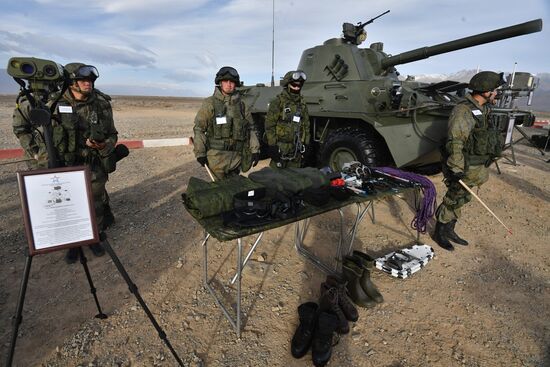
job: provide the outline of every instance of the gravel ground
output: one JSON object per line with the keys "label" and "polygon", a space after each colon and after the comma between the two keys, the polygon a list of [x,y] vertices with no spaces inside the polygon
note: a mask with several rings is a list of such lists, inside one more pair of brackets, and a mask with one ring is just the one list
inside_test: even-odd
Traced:
{"label": "gravel ground", "polygon": [[[425,268],[404,281],[374,270],[372,277],[386,301],[373,309],[360,309],[359,321],[353,324],[350,334],[342,336],[334,347],[330,366],[550,366],[550,264],[549,245],[550,192],[549,167],[534,149],[520,143],[516,149],[518,166],[501,161],[501,175],[492,167],[490,180],[478,193],[513,231],[512,237],[477,203],[468,205],[456,230],[472,243],[451,253],[438,248],[427,234],[419,239],[434,248],[436,256]],[[207,179],[207,175],[194,160],[190,146],[133,150],[111,177],[108,187],[117,221],[108,234],[111,244],[139,291],[186,366],[312,366],[310,354],[297,361],[290,356],[289,344],[297,324],[297,305],[318,300],[323,274],[293,250],[294,231],[290,226],[268,231],[243,273],[244,332],[239,340],[207,291],[202,286],[201,228],[186,212],[179,198],[191,176]],[[173,366],[177,365],[108,256],[96,258],[86,249],[90,270],[106,320],[93,318],[97,312],[81,265],[65,265],[61,251],[34,257],[15,355],[15,366]],[[0,355],[5,356],[9,347],[11,324],[23,271],[26,244],[15,173],[23,164],[0,165],[0,243]],[[193,118],[201,101],[196,99],[116,97],[113,102],[116,124],[122,139],[132,139],[191,136]],[[409,226],[412,215],[409,196],[376,201],[376,225],[366,217],[360,227],[353,247],[377,256],[411,245],[417,235]],[[226,299],[236,291],[227,281],[234,272],[235,248],[232,243],[210,242],[211,274],[215,271],[221,282],[215,283]],[[333,212],[314,219],[304,242],[324,257],[337,241],[337,216]],[[0,97],[0,145],[5,148],[18,146],[10,131],[13,97]],[[441,175],[430,176],[437,188],[439,200],[444,193]],[[347,221],[354,215],[351,208],[344,213]]]}

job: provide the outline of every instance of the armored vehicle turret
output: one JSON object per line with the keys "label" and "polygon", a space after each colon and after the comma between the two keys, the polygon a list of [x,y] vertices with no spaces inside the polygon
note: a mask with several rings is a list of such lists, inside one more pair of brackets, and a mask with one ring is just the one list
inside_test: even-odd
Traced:
{"label": "armored vehicle turret", "polygon": [[[463,97],[468,84],[451,81],[430,84],[417,82],[412,77],[401,81],[395,66],[427,58],[436,55],[540,31],[542,27],[542,19],[531,21],[428,47],[424,47],[391,56],[385,53],[382,43],[372,43],[369,48],[358,47],[366,37],[364,26],[373,20],[356,25],[344,23],[342,37],[330,39],[318,46],[304,50],[297,68],[307,73],[307,80],[303,87],[302,92],[308,106],[317,166],[330,166],[338,170],[346,162],[357,160],[368,165],[393,165],[397,167],[414,168],[440,162],[439,148],[444,144],[447,132],[447,122],[451,110]],[[258,128],[262,133],[269,102],[281,91],[281,87],[268,87],[260,85],[241,87],[245,102],[249,105]]]}

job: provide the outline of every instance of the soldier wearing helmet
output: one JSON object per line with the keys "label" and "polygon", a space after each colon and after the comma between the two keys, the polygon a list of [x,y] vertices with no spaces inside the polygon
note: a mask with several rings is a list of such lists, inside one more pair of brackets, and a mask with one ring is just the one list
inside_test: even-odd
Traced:
{"label": "soldier wearing helmet", "polygon": [[265,122],[265,130],[268,147],[268,151],[271,159],[270,166],[282,168],[289,167],[302,167],[305,162],[305,158],[307,154],[311,153],[308,146],[310,141],[310,124],[308,111],[304,100],[301,94],[301,90],[306,80],[306,75],[302,70],[287,72],[281,82],[283,89],[270,103]]}
{"label": "soldier wearing helmet", "polygon": [[461,179],[468,187],[480,186],[488,180],[488,167],[500,153],[503,145],[503,141],[500,131],[493,129],[488,118],[490,107],[494,103],[497,88],[504,84],[503,74],[489,71],[478,72],[470,79],[469,87],[472,91],[465,99],[454,107],[449,118],[447,141],[443,158],[443,172],[448,190],[436,212],[437,221],[433,239],[443,248],[450,251],[454,249],[452,242],[466,246],[468,242],[457,235],[454,229],[457,221],[461,214],[461,207],[471,200],[471,195],[458,183]]}
{"label": "soldier wearing helmet", "polygon": [[258,163],[260,156],[260,145],[250,111],[241,99],[240,94],[236,89],[240,84],[240,76],[234,67],[225,66],[218,71],[215,77],[216,86],[213,95],[205,99],[195,118],[194,125],[194,152],[197,162],[202,166],[208,166],[217,179],[221,179],[247,171]]}
{"label": "soldier wearing helmet", "polygon": [[[105,187],[109,173],[115,170],[116,156],[115,148],[117,141],[117,131],[114,125],[112,109],[110,103],[111,97],[94,88],[94,84],[99,75],[97,69],[93,66],[80,63],[70,63],[65,66],[65,70],[71,83],[66,91],[60,98],[54,115],[53,140],[60,161],[64,166],[87,165],[91,171],[92,191],[97,223],[99,230],[103,230],[114,222],[114,217],[110,209],[108,196]],[[66,256],[66,261],[73,264],[78,258],[78,249],[70,249]],[[96,256],[104,255],[104,251],[101,244],[90,246]]]}

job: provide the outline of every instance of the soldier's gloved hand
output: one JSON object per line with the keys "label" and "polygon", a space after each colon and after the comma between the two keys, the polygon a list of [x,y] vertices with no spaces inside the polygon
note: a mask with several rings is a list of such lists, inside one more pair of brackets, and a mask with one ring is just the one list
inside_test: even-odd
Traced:
{"label": "soldier's gloved hand", "polygon": [[252,153],[252,167],[255,167],[258,163],[260,159],[260,153]]}
{"label": "soldier's gloved hand", "polygon": [[273,161],[278,162],[281,160],[281,156],[279,151],[278,146],[268,146],[268,153],[270,157]]}
{"label": "soldier's gloved hand", "polygon": [[207,158],[206,156],[201,156],[203,157],[197,157],[196,159],[199,164],[203,167],[208,163]]}
{"label": "soldier's gloved hand", "polygon": [[452,182],[457,182],[460,180],[464,179],[466,175],[465,174],[464,172],[453,172],[451,171],[449,176],[449,180]]}

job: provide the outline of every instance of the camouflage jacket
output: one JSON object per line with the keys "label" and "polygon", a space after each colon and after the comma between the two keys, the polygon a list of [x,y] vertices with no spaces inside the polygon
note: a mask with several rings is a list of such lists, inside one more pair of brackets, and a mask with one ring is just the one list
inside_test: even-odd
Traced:
{"label": "camouflage jacket", "polygon": [[448,134],[446,146],[447,157],[445,162],[448,169],[456,173],[465,172],[470,164],[471,156],[468,152],[468,146],[471,141],[472,133],[477,124],[479,129],[487,130],[487,121],[489,110],[490,109],[487,103],[482,106],[468,93],[465,101],[456,105],[453,109],[450,116],[448,124]]}
{"label": "camouflage jacket", "polygon": [[265,132],[268,145],[273,146],[277,145],[283,154],[288,154],[294,151],[297,137],[303,144],[308,144],[310,140],[310,124],[307,106],[303,98],[300,94],[291,94],[286,88],[270,102],[265,122]]}
{"label": "camouflage jacket", "polygon": [[[117,143],[118,133],[114,125],[112,109],[110,103],[111,98],[95,88],[85,101],[77,101],[68,89],[58,102],[54,116],[56,123],[54,127],[53,138],[60,159],[68,165],[79,163],[89,163],[94,156],[107,157],[112,153]],[[90,148],[86,144],[87,139],[105,142],[105,146],[102,150]]]}
{"label": "camouflage jacket", "polygon": [[240,94],[236,92],[229,96],[224,95],[217,86],[213,95],[204,100],[194,120],[194,153],[196,157],[205,157],[207,150],[212,149],[223,151],[241,151],[245,148],[249,149],[251,153],[259,153],[260,146],[255,126],[249,109],[240,98]]}
{"label": "camouflage jacket", "polygon": [[48,163],[46,147],[43,136],[43,128],[39,126],[33,126],[30,121],[29,114],[31,108],[30,101],[23,99],[18,104],[14,110],[12,118],[12,125],[13,131],[25,153],[25,158],[32,158],[36,160],[29,161],[28,168],[46,168]]}

